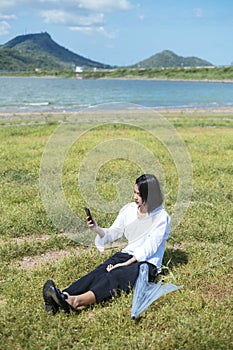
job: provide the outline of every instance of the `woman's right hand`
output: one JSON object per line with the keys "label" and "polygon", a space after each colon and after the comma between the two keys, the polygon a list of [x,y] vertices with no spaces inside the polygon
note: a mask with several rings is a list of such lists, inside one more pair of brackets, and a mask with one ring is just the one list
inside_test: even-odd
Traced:
{"label": "woman's right hand", "polygon": [[97,223],[93,218],[87,217],[86,219],[87,225],[90,229],[94,229],[98,227]]}
{"label": "woman's right hand", "polygon": [[101,238],[104,237],[105,233],[103,229],[99,227],[97,223],[93,218],[91,219],[87,217],[86,219],[87,223],[87,226],[92,230],[96,232]]}

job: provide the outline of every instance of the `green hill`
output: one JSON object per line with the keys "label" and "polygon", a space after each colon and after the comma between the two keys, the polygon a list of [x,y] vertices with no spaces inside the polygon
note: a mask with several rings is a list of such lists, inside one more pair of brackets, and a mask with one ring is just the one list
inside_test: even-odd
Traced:
{"label": "green hill", "polygon": [[48,33],[42,33],[38,34],[31,34],[18,36],[8,42],[0,47],[0,71],[29,71],[38,68],[42,70],[58,70],[71,69],[72,67],[79,66],[91,68],[110,68],[110,66],[102,63],[91,60],[70,51],[62,46],[58,45],[51,37]]}
{"label": "green hill", "polygon": [[149,58],[139,62],[132,67],[142,68],[171,67],[194,67],[213,66],[211,63],[196,57],[184,57],[176,55],[176,54],[169,50],[165,50],[160,53],[158,53],[150,57]]}
{"label": "green hill", "polygon": [[[56,70],[57,71],[74,69],[75,66],[80,66],[86,68],[99,68],[97,69],[113,68],[109,65],[94,61],[74,53],[53,41],[50,35],[46,33],[30,34],[18,36],[1,46],[0,47],[0,71],[15,72],[19,71],[20,72],[33,71],[37,68],[46,71]],[[132,67],[136,68],[177,67],[208,67],[213,65],[211,63],[196,57],[185,57],[179,56],[169,50],[165,50],[150,57],[136,64]]]}

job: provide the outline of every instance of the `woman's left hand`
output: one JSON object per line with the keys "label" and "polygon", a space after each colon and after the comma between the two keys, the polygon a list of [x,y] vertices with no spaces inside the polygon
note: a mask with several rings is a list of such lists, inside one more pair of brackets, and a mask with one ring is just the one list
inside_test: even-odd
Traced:
{"label": "woman's left hand", "polygon": [[109,272],[114,269],[120,267],[125,266],[124,263],[118,263],[114,265],[110,264],[107,266],[106,270]]}

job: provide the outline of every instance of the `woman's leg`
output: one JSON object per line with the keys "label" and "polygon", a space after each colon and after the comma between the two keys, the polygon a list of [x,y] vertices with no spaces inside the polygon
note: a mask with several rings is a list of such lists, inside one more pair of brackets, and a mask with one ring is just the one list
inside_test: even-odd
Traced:
{"label": "woman's leg", "polygon": [[65,292],[69,294],[70,295],[75,295],[75,296],[83,294],[88,291],[92,290],[92,288],[97,285],[99,281],[104,275],[108,274],[107,270],[106,269],[109,264],[113,264],[113,265],[119,262],[123,262],[127,260],[132,256],[125,253],[118,252],[108,259],[103,263],[98,266],[93,270],[74,282],[63,290],[63,292]]}
{"label": "woman's leg", "polygon": [[72,308],[77,309],[82,306],[84,306],[91,305],[96,303],[96,299],[95,294],[91,291],[89,291],[80,295],[72,296],[65,292],[64,293],[67,297],[66,301]]}
{"label": "woman's leg", "polygon": [[97,268],[70,285],[69,287],[64,289],[61,294],[66,295],[65,301],[75,309],[83,306],[95,304],[112,297],[116,294],[117,289],[122,290],[129,292],[130,286],[132,287],[138,273],[138,263],[133,264],[128,267],[118,268],[109,272],[107,272],[106,268],[108,264],[122,262],[127,261],[131,256],[125,253],[116,253],[114,256],[107,260],[102,264],[97,267]]}
{"label": "woman's leg", "polygon": [[98,281],[95,281],[95,285],[91,289],[84,293],[70,295],[68,291],[63,291],[63,294],[67,296],[66,301],[72,308],[77,309],[82,306],[93,305],[91,304],[99,303],[112,297],[117,295],[119,291],[124,291],[127,293],[129,293],[134,284],[138,274],[139,263],[135,263],[127,267],[120,267],[104,274],[99,277]]}

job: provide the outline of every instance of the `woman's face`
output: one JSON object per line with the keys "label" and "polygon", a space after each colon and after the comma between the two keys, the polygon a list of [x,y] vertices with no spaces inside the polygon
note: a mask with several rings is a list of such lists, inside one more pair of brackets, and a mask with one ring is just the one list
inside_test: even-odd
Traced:
{"label": "woman's face", "polygon": [[142,197],[140,195],[139,188],[138,190],[138,186],[139,185],[135,184],[134,189],[134,200],[137,205],[140,206],[143,204]]}

